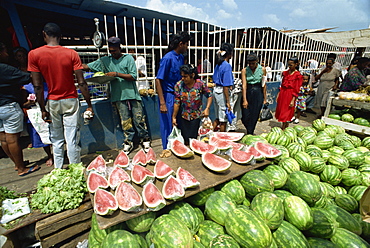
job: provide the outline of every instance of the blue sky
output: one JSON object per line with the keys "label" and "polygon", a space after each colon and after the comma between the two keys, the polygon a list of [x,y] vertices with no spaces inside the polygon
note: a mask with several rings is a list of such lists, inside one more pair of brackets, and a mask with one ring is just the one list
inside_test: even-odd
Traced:
{"label": "blue sky", "polygon": [[308,29],[338,27],[332,31],[343,31],[369,28],[370,22],[370,0],[268,0],[163,0],[110,0],[132,5],[191,18],[230,28],[251,27],[271,27],[277,29]]}

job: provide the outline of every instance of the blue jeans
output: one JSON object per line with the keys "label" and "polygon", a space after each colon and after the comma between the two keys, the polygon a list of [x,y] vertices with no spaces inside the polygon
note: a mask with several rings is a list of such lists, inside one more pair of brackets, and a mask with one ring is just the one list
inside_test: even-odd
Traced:
{"label": "blue jeans", "polygon": [[124,134],[124,138],[123,142],[131,141],[132,143],[135,133],[134,125],[138,133],[138,135],[141,140],[145,139],[149,139],[149,136],[146,125],[144,112],[143,111],[142,102],[134,99],[130,100],[119,101],[115,102],[117,108],[120,116],[122,128]]}

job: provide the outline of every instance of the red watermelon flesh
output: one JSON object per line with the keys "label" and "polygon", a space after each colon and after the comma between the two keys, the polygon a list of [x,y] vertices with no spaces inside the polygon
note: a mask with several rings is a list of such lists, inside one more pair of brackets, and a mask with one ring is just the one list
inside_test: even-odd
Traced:
{"label": "red watermelon flesh", "polygon": [[264,156],[268,158],[273,158],[277,157],[281,155],[281,151],[276,148],[273,146],[267,143],[260,142],[256,142],[254,145],[255,149],[261,153]]}
{"label": "red watermelon flesh", "polygon": [[188,188],[190,188],[197,187],[200,183],[191,173],[184,169],[180,167],[179,167],[176,172],[176,178],[178,179],[185,189]]}
{"label": "red watermelon flesh", "polygon": [[203,154],[207,152],[212,153],[216,152],[217,151],[217,147],[206,143],[198,140],[196,139],[190,139],[190,147],[195,153],[199,154]]}
{"label": "red watermelon flesh", "polygon": [[172,144],[171,151],[177,156],[183,158],[188,158],[193,156],[194,155],[193,151],[192,151],[180,141],[176,139],[177,140],[174,140]]}
{"label": "red watermelon flesh", "polygon": [[149,164],[155,164],[157,160],[156,157],[156,155],[152,147],[150,147],[148,152],[146,154],[146,163]]}
{"label": "red watermelon flesh", "polygon": [[131,177],[133,182],[137,184],[143,184],[147,181],[154,178],[155,177],[153,173],[148,169],[142,166],[138,165],[134,165],[131,171]]}
{"label": "red watermelon flesh", "polygon": [[86,170],[88,171],[93,170],[94,170],[100,173],[105,173],[106,169],[106,163],[102,155],[100,155],[94,159],[89,165]]}
{"label": "red watermelon flesh", "polygon": [[124,168],[128,167],[129,163],[129,158],[125,152],[121,151],[120,152],[116,158],[114,162],[114,166],[118,166]]}
{"label": "red watermelon flesh", "polygon": [[245,134],[244,133],[234,132],[214,132],[213,135],[218,138],[224,140],[233,141],[237,141],[243,138]]}
{"label": "red watermelon flesh", "polygon": [[97,191],[98,188],[107,188],[109,185],[107,179],[101,175],[93,171],[89,173],[87,180],[87,184],[89,192],[93,193]]}
{"label": "red watermelon flesh", "polygon": [[164,197],[164,198],[172,200],[176,200],[183,197],[185,195],[185,191],[183,186],[180,181],[171,175],[171,176],[168,177],[165,182],[162,189],[162,194]]}
{"label": "red watermelon flesh", "polygon": [[148,183],[144,185],[142,193],[142,195],[145,205],[150,209],[154,211],[160,210],[162,208],[166,205],[166,202],[164,198],[159,190],[155,185],[153,182],[148,182]]}
{"label": "red watermelon flesh", "polygon": [[252,154],[257,161],[260,161],[265,159],[264,155],[262,154],[252,146],[246,146],[245,151],[246,152]]}
{"label": "red watermelon flesh", "polygon": [[115,192],[115,196],[117,200],[119,208],[124,211],[134,211],[138,209],[142,204],[142,198],[141,196],[131,184],[125,182],[121,182],[117,188]]}
{"label": "red watermelon flesh", "polygon": [[125,181],[129,182],[131,181],[130,177],[126,171],[121,168],[117,166],[115,166],[115,167],[111,173],[110,174],[108,180],[109,184],[111,188],[116,188],[119,184],[120,182]]}
{"label": "red watermelon flesh", "polygon": [[174,170],[169,166],[162,161],[158,160],[157,161],[154,168],[154,174],[156,178],[160,179],[164,179],[171,175],[172,174],[174,174]]}
{"label": "red watermelon flesh", "polygon": [[247,153],[247,152],[236,149],[232,149],[230,153],[230,156],[233,161],[240,164],[246,164],[251,161],[254,157],[251,153]]}
{"label": "red watermelon flesh", "polygon": [[230,141],[226,140],[222,140],[214,136],[212,136],[209,140],[209,144],[215,146],[220,150],[226,150],[232,147],[232,145]]}
{"label": "red watermelon flesh", "polygon": [[232,162],[221,157],[211,153],[206,153],[202,155],[202,161],[205,166],[209,169],[216,172],[223,172],[227,170],[231,167]]}
{"label": "red watermelon flesh", "polygon": [[105,215],[113,213],[118,207],[117,201],[114,195],[111,193],[105,190],[101,189],[97,189],[94,196],[94,210],[97,214],[101,215]]}
{"label": "red watermelon flesh", "polygon": [[233,149],[242,150],[244,147],[244,145],[240,143],[232,142],[229,143],[231,144]]}
{"label": "red watermelon flesh", "polygon": [[138,151],[135,155],[132,160],[132,164],[136,165],[140,165],[138,164],[145,166],[147,162],[147,158],[145,153],[143,149],[142,149]]}

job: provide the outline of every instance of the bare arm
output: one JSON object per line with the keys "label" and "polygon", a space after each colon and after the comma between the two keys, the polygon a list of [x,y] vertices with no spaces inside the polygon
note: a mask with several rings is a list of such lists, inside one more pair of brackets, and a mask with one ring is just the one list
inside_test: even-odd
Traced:
{"label": "bare arm", "polygon": [[[263,89],[263,95],[264,99],[263,103],[266,104],[267,102],[266,91],[267,93],[267,82],[265,82]],[[266,80],[267,81],[266,77],[267,73],[266,68],[264,67],[262,68],[263,72],[263,76]]]}
{"label": "bare arm", "polygon": [[173,126],[177,126],[177,122],[176,117],[180,108],[180,104],[176,104],[175,102],[174,107],[172,118],[172,122]]}
{"label": "bare arm", "polygon": [[205,117],[208,117],[209,115],[209,110],[212,103],[212,97],[208,97],[207,99],[207,103],[206,107],[203,111],[202,115]]}
{"label": "bare arm", "polygon": [[76,70],[75,72],[78,84],[78,86],[81,92],[85,99],[88,106],[87,111],[91,111],[94,116],[94,110],[93,112],[91,101],[90,94],[88,88],[88,86],[83,76],[83,74],[82,70]]}
{"label": "bare arm", "polygon": [[115,72],[109,72],[104,75],[114,77],[119,77],[124,79],[128,81],[135,81],[135,79],[131,74],[127,74]]}
{"label": "bare arm", "polygon": [[225,86],[227,87],[223,87],[223,93],[225,97],[226,106],[230,112],[231,110],[230,99],[229,90],[229,86]]}
{"label": "bare arm", "polygon": [[244,70],[243,68],[241,72],[242,80],[242,93],[243,103],[242,101],[243,108],[247,108],[248,107],[247,94],[247,87],[246,72],[246,68],[244,68]]}
{"label": "bare arm", "polygon": [[160,112],[163,113],[167,113],[167,109],[166,104],[164,97],[162,88],[161,81],[160,79],[156,79],[155,81],[156,85],[156,89],[158,96],[160,107]]}
{"label": "bare arm", "polygon": [[46,111],[44,99],[44,88],[42,80],[42,76],[40,72],[31,72],[32,77],[32,81],[35,91],[36,95],[36,99],[40,107],[42,114],[43,121],[44,120],[50,122],[52,121],[46,119],[49,119],[49,112]]}

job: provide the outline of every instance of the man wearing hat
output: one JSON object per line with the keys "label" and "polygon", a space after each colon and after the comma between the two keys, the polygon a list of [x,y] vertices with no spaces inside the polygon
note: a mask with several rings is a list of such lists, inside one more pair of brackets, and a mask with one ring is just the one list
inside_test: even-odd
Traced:
{"label": "man wearing hat", "polygon": [[111,102],[113,102],[117,108],[121,119],[122,128],[124,133],[123,151],[128,154],[133,150],[133,140],[135,132],[133,125],[134,125],[141,140],[141,144],[144,150],[148,150],[150,146],[150,140],[146,125],[145,118],[142,105],[141,98],[136,85],[137,73],[135,62],[133,57],[128,54],[122,54],[120,44],[122,43],[118,37],[110,37],[108,40],[108,45],[110,56],[105,56],[95,61],[88,64],[83,64],[84,70],[90,70],[96,72],[100,71],[105,73],[106,76],[114,77],[117,79],[110,81],[111,91]]}

